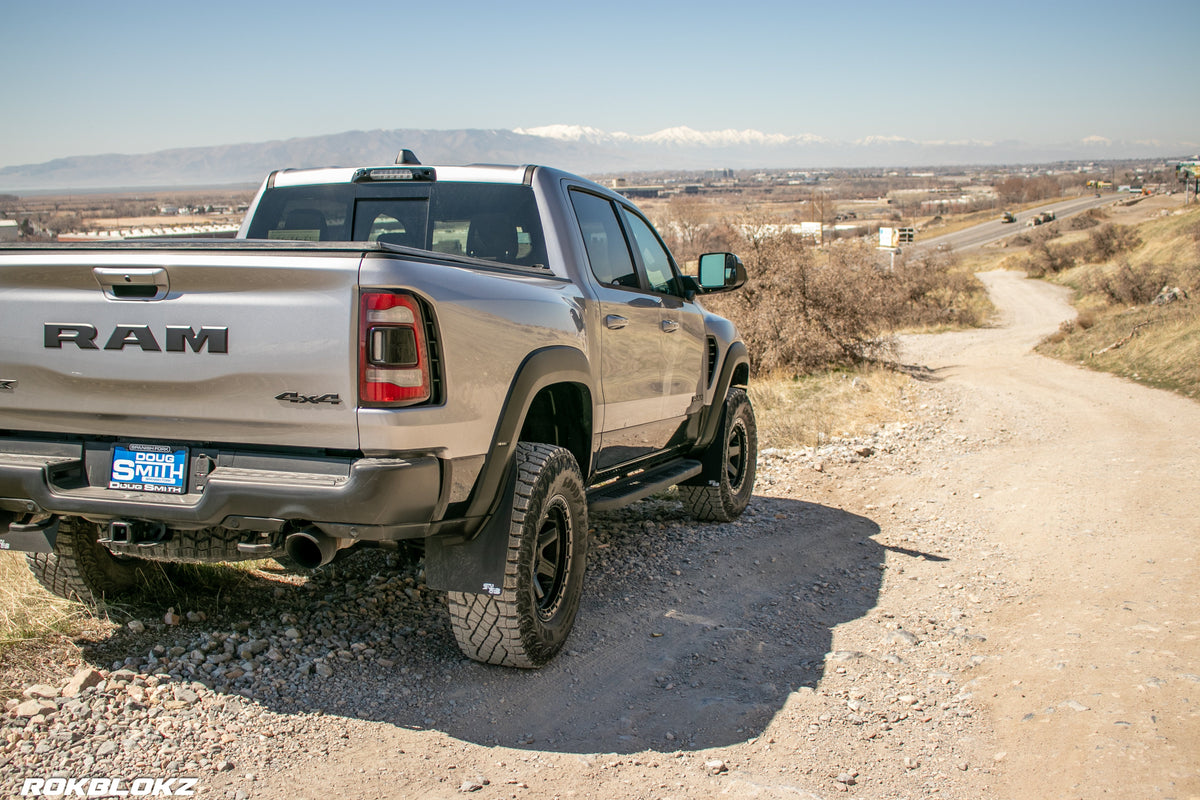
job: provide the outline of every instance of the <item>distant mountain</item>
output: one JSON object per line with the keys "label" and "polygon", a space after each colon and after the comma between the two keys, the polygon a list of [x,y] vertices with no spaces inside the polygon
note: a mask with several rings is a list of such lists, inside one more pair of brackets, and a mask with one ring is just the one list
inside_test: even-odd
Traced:
{"label": "distant mountain", "polygon": [[748,130],[697,131],[681,126],[643,136],[580,126],[556,125],[516,130],[374,130],[256,143],[175,149],[136,155],[111,154],[69,157],[38,164],[0,168],[0,192],[15,192],[255,184],[273,169],[287,167],[389,165],[401,148],[412,149],[425,164],[501,163],[541,163],[584,174],[658,170],[861,167],[1020,163],[1163,156],[1174,148],[1155,142],[1115,142],[1099,137],[1049,147],[1013,142],[945,141],[923,142],[897,137],[872,136],[848,143],[809,135],[793,136]]}

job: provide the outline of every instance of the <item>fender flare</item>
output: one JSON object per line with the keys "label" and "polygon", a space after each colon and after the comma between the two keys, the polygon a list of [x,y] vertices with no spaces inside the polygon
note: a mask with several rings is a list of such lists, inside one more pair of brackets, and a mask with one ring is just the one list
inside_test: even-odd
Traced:
{"label": "fender flare", "polygon": [[[563,346],[555,346],[537,350],[528,355],[519,367],[510,387],[482,470],[470,499],[466,517],[481,517],[493,511],[503,495],[500,490],[504,482],[504,476],[513,460],[517,442],[533,400],[541,390],[550,385],[566,383],[580,384],[588,390],[592,404],[592,420],[595,415],[595,394],[589,361],[583,351]],[[579,468],[587,476],[590,464],[580,463]]]}
{"label": "fender flare", "polygon": [[720,431],[723,415],[725,399],[730,388],[733,384],[733,374],[739,366],[749,367],[749,355],[747,347],[741,340],[731,342],[725,358],[714,391],[712,404],[705,411],[701,421],[700,434],[697,439],[695,450],[703,451],[715,440]]}
{"label": "fender flare", "polygon": [[[523,361],[511,383],[484,465],[471,496],[462,526],[454,533],[426,538],[425,568],[427,585],[434,589],[478,593],[503,585],[507,544],[513,504],[503,502],[512,494],[515,485],[514,460],[516,445],[533,400],[542,389],[553,384],[570,383],[583,385],[590,396],[594,420],[595,395],[589,363],[584,353],[574,348],[557,346],[534,351]],[[590,464],[579,464],[581,471],[586,475]]]}

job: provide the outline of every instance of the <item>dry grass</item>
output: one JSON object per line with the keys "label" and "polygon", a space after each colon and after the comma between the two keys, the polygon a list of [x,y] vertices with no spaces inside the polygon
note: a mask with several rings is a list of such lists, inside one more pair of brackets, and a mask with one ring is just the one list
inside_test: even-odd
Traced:
{"label": "dry grass", "polygon": [[1150,386],[1170,390],[1191,398],[1200,398],[1200,305],[1192,301],[1175,303],[1168,306],[1143,306],[1100,316],[1091,314],[1093,324],[1087,327],[1077,325],[1051,337],[1037,349],[1044,354],[1131,379]]}
{"label": "dry grass", "polygon": [[261,560],[222,564],[171,564],[160,562],[146,562],[143,588],[98,612],[93,612],[81,603],[57,597],[39,585],[27,567],[23,553],[0,553],[0,655],[15,645],[35,640],[47,640],[64,636],[68,638],[112,624],[107,618],[110,613],[120,620],[132,614],[160,615],[167,607],[213,609],[245,593],[265,575],[280,577],[280,567],[272,560]]}
{"label": "dry grass", "polygon": [[760,448],[789,448],[820,445],[833,439],[862,435],[887,423],[902,420],[905,415],[901,408],[900,399],[904,386],[912,379],[894,371],[878,367],[863,367],[797,377],[773,376],[752,380],[749,392],[756,414]]}
{"label": "dry grass", "polygon": [[[1132,226],[1140,243],[1107,259],[1082,264],[1057,276],[1057,280],[1077,290],[1076,304],[1087,323],[1068,324],[1039,347],[1039,352],[1195,398],[1200,397],[1200,207],[1194,206]],[[1165,286],[1179,286],[1189,297],[1163,306],[1146,305]]]}
{"label": "dry grass", "polygon": [[0,649],[25,641],[53,634],[68,634],[91,621],[91,615],[83,605],[53,596],[39,585],[26,565],[23,553],[0,553]]}

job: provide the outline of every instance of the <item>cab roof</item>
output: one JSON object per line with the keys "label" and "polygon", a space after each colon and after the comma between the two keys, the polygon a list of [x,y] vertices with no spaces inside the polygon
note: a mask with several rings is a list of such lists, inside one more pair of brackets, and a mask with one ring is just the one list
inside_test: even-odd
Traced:
{"label": "cab roof", "polygon": [[396,164],[371,167],[338,167],[303,169],[285,169],[274,172],[268,180],[271,186],[276,187],[351,183],[363,180],[431,180],[453,182],[475,182],[505,184],[516,184],[529,183],[534,166],[528,165],[519,166],[476,164],[459,166],[403,165]]}

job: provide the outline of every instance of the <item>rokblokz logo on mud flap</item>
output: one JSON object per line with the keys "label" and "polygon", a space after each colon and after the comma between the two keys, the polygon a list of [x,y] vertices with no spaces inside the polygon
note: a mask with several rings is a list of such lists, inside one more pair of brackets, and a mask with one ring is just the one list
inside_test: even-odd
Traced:
{"label": "rokblokz logo on mud flap", "polygon": [[25,778],[20,796],[27,797],[194,797],[197,778],[157,778],[143,777],[131,779],[96,777],[75,778],[54,777],[50,778]]}

